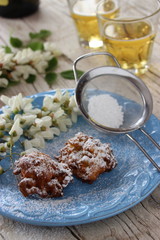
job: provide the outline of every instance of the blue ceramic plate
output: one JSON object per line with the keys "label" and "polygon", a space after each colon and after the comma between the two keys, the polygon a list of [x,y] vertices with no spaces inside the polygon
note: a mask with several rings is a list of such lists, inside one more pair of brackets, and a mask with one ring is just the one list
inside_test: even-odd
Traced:
{"label": "blue ceramic plate", "polygon": [[[64,191],[64,196],[59,198],[43,199],[32,197],[26,198],[22,196],[17,187],[17,182],[11,171],[0,176],[0,214],[9,218],[22,222],[36,225],[51,226],[63,226],[87,223],[110,217],[122,212],[130,208],[144,199],[157,187],[160,182],[160,174],[146,158],[140,150],[124,135],[107,135],[99,132],[89,125],[83,117],[79,117],[78,121],[67,133],[63,133],[51,141],[47,142],[44,152],[52,156],[57,155],[58,151],[68,139],[74,136],[77,132],[81,131],[101,140],[103,142],[107,142],[111,143],[112,148],[117,159],[118,163],[117,167],[113,170],[111,172],[102,174],[93,184],[86,184],[75,178],[72,184],[71,182]],[[156,162],[160,165],[160,153],[139,130],[132,133],[132,134],[147,150],[149,154],[153,157]],[[160,121],[152,115],[150,119],[144,127],[149,134],[160,144]],[[50,94],[54,94],[54,91],[33,95],[35,100],[35,104],[40,106],[44,95]],[[68,90],[72,93],[73,93],[73,90]],[[1,164],[7,164],[6,162]]]}

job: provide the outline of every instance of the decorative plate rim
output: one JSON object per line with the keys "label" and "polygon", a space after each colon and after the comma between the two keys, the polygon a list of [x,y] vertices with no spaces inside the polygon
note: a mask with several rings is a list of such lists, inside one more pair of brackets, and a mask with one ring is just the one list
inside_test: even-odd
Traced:
{"label": "decorative plate rim", "polygon": [[[112,210],[111,212],[105,209],[101,209],[101,213],[103,214],[98,215],[97,211],[93,216],[87,218],[75,219],[67,218],[67,222],[66,220],[60,221],[48,221],[44,219],[44,220],[28,219],[23,217],[17,216],[10,212],[3,211],[3,206],[0,206],[0,214],[11,219],[25,223],[42,226],[68,226],[82,224],[89,223],[107,218],[114,216],[127,210],[134,206],[145,199],[145,198],[151,194],[160,183],[160,178],[156,178],[154,184],[154,186],[147,186],[147,190],[143,196],[139,196],[139,197],[137,200],[133,201],[126,205],[122,207],[117,209],[111,208]],[[55,90],[51,90],[49,91],[38,93],[27,97],[29,97],[36,98],[40,96],[50,95],[55,92]],[[62,91],[65,91],[66,90],[73,94],[74,93],[74,89],[62,89]],[[154,115],[154,119],[156,119],[156,121],[160,121],[155,117]],[[1,108],[0,111],[1,113]]]}

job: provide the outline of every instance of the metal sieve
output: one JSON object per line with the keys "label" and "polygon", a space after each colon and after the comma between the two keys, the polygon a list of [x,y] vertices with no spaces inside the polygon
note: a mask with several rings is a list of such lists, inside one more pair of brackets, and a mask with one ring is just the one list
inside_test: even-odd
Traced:
{"label": "metal sieve", "polygon": [[[145,130],[141,128],[146,122],[150,117],[152,113],[153,105],[152,97],[149,90],[142,80],[130,72],[126,70],[122,69],[120,65],[116,59],[112,54],[105,52],[92,52],[81,56],[76,59],[73,64],[73,70],[76,83],[75,96],[77,104],[82,114],[87,120],[87,121],[97,129],[104,132],[117,133],[125,133],[128,138],[134,142],[137,146],[157,169],[160,172],[160,168],[157,164],[148,154],[144,148],[140,145],[136,139],[132,137],[129,133],[136,130],[139,130],[148,137],[151,142],[160,150],[160,146]],[[114,127],[109,124],[103,124],[94,117],[89,114],[89,104],[94,96],[101,96],[99,95],[109,96],[116,100],[117,104],[122,108],[123,114],[123,122],[119,127]],[[86,72],[78,79],[77,72],[77,63],[81,60],[86,58],[95,56],[96,55],[104,55],[110,57],[114,62],[117,66],[102,66],[93,68]],[[95,109],[95,113],[101,110],[99,108]],[[115,114],[113,110],[109,114]],[[104,116],[105,112],[101,115]],[[114,115],[111,118],[114,119]]]}

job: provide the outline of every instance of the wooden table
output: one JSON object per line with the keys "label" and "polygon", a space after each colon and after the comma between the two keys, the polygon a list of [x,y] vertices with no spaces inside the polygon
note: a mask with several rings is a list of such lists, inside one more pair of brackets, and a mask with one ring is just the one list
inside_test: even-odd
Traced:
{"label": "wooden table", "polygon": [[[160,240],[160,186],[158,186],[153,193],[140,203],[128,210],[111,218],[88,224],[66,227],[41,227],[24,224],[0,216],[0,240],[14,240],[43,239],[47,240],[51,239],[64,240],[70,240],[74,239],[85,240],[125,240],[127,239]],[[22,39],[28,39],[28,33],[31,31],[38,31],[41,29],[50,29],[53,33],[49,40],[55,42],[58,48],[62,51],[63,55],[60,59],[58,71],[71,69],[73,61],[79,56],[87,50],[80,48],[77,38],[77,36],[73,22],[69,14],[68,8],[66,0],[56,1],[58,0],[41,0],[40,8],[38,12],[31,16],[21,19],[10,20],[1,18],[0,31],[0,42],[3,44],[8,44],[9,36],[11,34]],[[160,120],[160,37],[160,30],[157,35],[154,47],[150,70],[142,77],[143,80],[149,88],[152,94],[154,103],[154,108],[153,112]],[[39,79],[32,84],[34,85],[23,82],[16,86],[5,89],[2,93],[8,96],[16,95],[20,92],[25,96],[48,90],[50,89],[45,81],[39,75]],[[74,88],[76,83],[72,80],[65,80],[60,77],[53,85],[52,89],[61,88]]]}

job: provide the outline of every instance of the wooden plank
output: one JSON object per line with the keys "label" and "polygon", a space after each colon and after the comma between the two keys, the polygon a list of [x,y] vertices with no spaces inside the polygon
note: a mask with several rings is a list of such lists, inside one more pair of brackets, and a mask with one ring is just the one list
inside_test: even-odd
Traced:
{"label": "wooden plank", "polygon": [[49,240],[77,240],[70,231],[70,230],[64,227],[46,227],[34,226],[17,222],[0,216],[0,240],[29,240],[33,239],[38,240],[44,240],[42,239]]}

